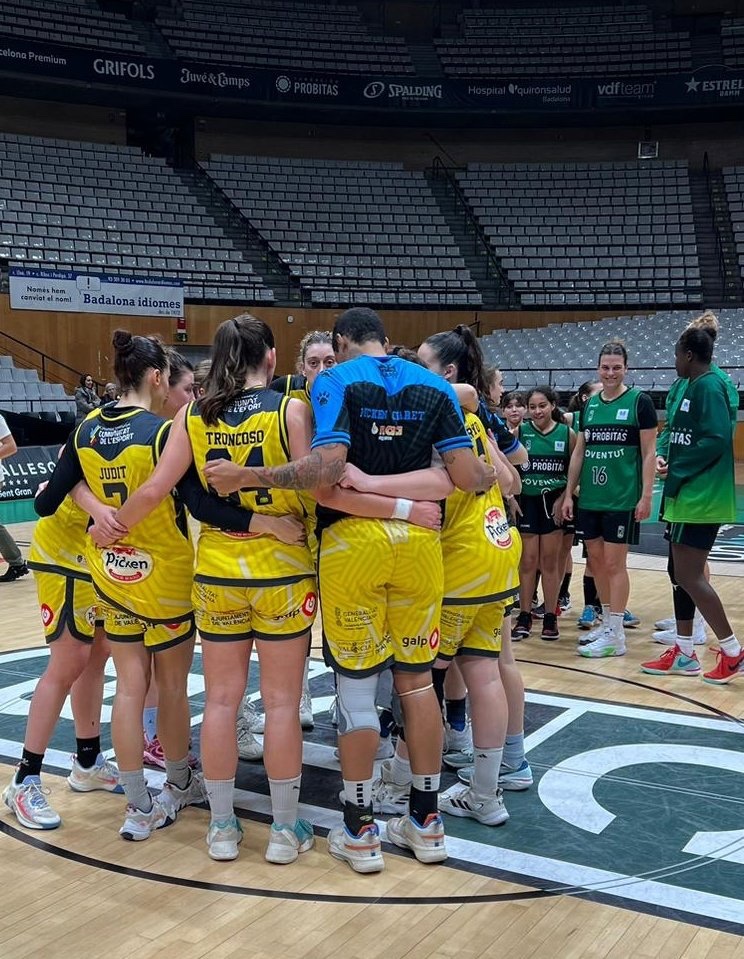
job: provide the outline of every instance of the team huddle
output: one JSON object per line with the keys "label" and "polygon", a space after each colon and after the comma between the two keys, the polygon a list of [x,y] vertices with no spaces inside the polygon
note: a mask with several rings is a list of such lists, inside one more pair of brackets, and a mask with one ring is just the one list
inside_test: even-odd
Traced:
{"label": "team huddle", "polygon": [[[78,745],[68,782],[75,791],[105,790],[126,795],[122,838],[141,841],[174,822],[185,806],[208,802],[207,853],[215,860],[235,860],[243,835],[233,800],[250,657],[255,646],[260,672],[263,748],[273,819],[264,856],[270,863],[289,864],[314,846],[313,825],[300,817],[303,717],[308,709],[307,667],[312,625],[322,615],[324,659],[334,672],[343,819],[328,835],[328,852],[362,874],[385,868],[376,813],[390,814],[385,838],[427,864],[446,860],[445,817],[458,815],[495,827],[509,819],[502,792],[529,788],[533,777],[524,753],[524,690],[510,642],[529,636],[538,570],[545,598],[544,639],[559,639],[557,620],[574,533],[584,538],[592,574],[591,629],[577,651],[583,656],[623,655],[628,596],[627,551],[650,512],[654,475],[664,475],[676,622],[672,647],[645,671],[700,673],[692,642],[696,606],[720,640],[719,662],[705,679],[726,683],[741,672],[744,654],[704,573],[718,525],[733,520],[733,459],[726,377],[710,364],[715,333],[709,323],[685,332],[677,344],[678,394],[662,440],[656,438],[656,414],[648,396],[624,385],[628,354],[618,342],[601,348],[598,388],[588,391],[577,414],[564,416],[550,387],[536,387],[525,399],[530,419],[510,429],[491,407],[498,405],[477,342],[466,326],[431,336],[416,352],[390,347],[380,318],[368,308],[352,308],[337,318],[332,334],[312,333],[302,342],[299,375],[275,379],[276,353],[271,327],[247,313],[220,325],[197,398],[188,364],[154,338],[116,332],[114,370],[122,398],[90,413],[70,436],[51,480],[35,500],[39,517],[28,565],[34,570],[51,659],[31,702],[22,760],[2,797],[24,827],[42,829],[61,825],[39,779],[45,751],[67,694],[71,696]],[[206,689],[199,769],[191,750],[187,683],[198,630]],[[151,795],[143,771],[143,720],[154,697],[166,781],[160,794]],[[104,665],[111,654],[117,674],[111,726],[116,766],[101,754],[100,725]],[[440,794],[442,761],[459,772],[460,782]],[[718,497],[705,497],[705,472],[716,469]],[[194,548],[187,515],[200,524]],[[509,612],[518,601],[520,611],[513,632]],[[395,750],[386,741],[393,724],[398,734]]]}

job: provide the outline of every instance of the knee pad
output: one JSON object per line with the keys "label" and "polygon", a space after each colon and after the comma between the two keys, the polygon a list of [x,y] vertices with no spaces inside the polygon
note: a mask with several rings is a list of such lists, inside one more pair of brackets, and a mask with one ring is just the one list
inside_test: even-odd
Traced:
{"label": "knee pad", "polygon": [[344,675],[338,674],[337,679],[338,713],[338,732],[340,736],[359,730],[373,730],[378,733],[380,729],[379,718],[375,702],[378,680],[378,676],[374,675],[361,678],[355,678]]}

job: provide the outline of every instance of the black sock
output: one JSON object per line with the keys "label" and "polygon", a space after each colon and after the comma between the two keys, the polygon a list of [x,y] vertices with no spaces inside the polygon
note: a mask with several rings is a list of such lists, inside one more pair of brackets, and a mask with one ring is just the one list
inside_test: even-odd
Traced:
{"label": "black sock", "polygon": [[439,705],[441,711],[444,704],[444,686],[447,671],[444,669],[433,668],[432,671],[432,682]]}
{"label": "black sock", "polygon": [[392,712],[388,709],[381,709],[379,720],[380,724],[380,733],[381,737],[388,738],[393,733],[396,724]]}
{"label": "black sock", "polygon": [[461,731],[465,729],[466,721],[466,698],[460,699],[445,699],[445,713],[447,721],[452,728],[456,730]]}
{"label": "black sock", "polygon": [[93,767],[101,750],[100,743],[100,736],[82,739],[77,737],[76,744],[77,760],[79,765],[85,769],[89,769]]}
{"label": "black sock", "polygon": [[566,573],[563,579],[559,593],[560,596],[568,596],[569,594],[571,578],[571,573]]}
{"label": "black sock", "polygon": [[44,755],[31,752],[24,747],[22,752],[22,756],[15,779],[15,784],[21,784],[26,777],[31,776],[40,776]]}
{"label": "black sock", "polygon": [[594,578],[590,576],[584,575],[583,582],[584,602],[585,606],[595,606],[599,604],[597,592]]}
{"label": "black sock", "polygon": [[366,807],[358,806],[349,802],[345,802],[343,813],[345,826],[352,835],[358,835],[364,827],[374,822],[373,808],[371,804]]}
{"label": "black sock", "polygon": [[422,827],[425,823],[427,816],[438,811],[438,795],[437,791],[423,791],[412,786],[410,795],[409,808],[410,815]]}

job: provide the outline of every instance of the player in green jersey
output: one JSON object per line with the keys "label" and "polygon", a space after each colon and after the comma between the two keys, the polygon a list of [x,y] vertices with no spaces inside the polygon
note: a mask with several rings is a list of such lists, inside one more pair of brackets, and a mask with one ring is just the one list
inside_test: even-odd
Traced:
{"label": "player in green jersey", "polygon": [[642,664],[643,671],[654,674],[699,675],[701,668],[693,648],[693,615],[696,604],[720,643],[717,666],[702,677],[709,683],[725,684],[744,673],[744,652],[732,629],[719,597],[705,577],[705,564],[721,524],[735,521],[736,514],[733,447],[727,390],[722,378],[711,369],[714,338],[707,329],[685,330],[676,345],[675,360],[678,376],[687,383],[672,418],[669,436],[669,454],[662,516],[670,525],[669,535],[675,580],[692,600],[683,610],[675,590],[675,609],[677,617],[677,643],[657,660]]}
{"label": "player in green jersey", "polygon": [[571,460],[562,511],[563,520],[574,519],[573,493],[579,487],[577,530],[586,542],[603,609],[603,625],[587,635],[588,642],[577,650],[584,657],[619,656],[626,652],[623,620],[629,594],[627,563],[628,546],[638,542],[640,522],[650,515],[655,463],[656,412],[648,395],[625,384],[628,360],[627,351],[620,341],[611,341],[600,349],[598,369],[602,390],[589,399],[581,413],[580,430]]}
{"label": "player in green jersey", "polygon": [[576,441],[575,434],[564,421],[558,406],[558,396],[550,386],[539,386],[528,393],[526,399],[530,419],[523,421],[516,434],[529,455],[529,461],[520,467],[522,474],[522,490],[519,500],[521,515],[518,521],[518,527],[523,539],[523,551],[520,566],[520,612],[514,628],[515,636],[521,639],[529,635],[532,627],[531,603],[534,595],[536,571],[541,570],[545,608],[541,639],[557,640],[559,635],[556,612],[560,587],[565,567],[565,557],[562,553],[563,537],[561,514],[562,499],[567,480],[568,463]]}

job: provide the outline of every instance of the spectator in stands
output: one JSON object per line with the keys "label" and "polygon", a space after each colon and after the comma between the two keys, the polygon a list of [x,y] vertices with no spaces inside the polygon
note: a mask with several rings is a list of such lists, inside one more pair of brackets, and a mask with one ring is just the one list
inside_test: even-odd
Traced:
{"label": "spectator in stands", "polygon": [[[5,527],[0,524],[0,553],[8,564],[8,568],[0,578],[0,582],[11,582],[28,574],[29,570],[27,565],[23,558],[18,546]],[[15,454],[17,446],[4,418],[0,414],[0,461]],[[0,490],[4,482],[2,476],[0,473]]]}
{"label": "spectator in stands", "polygon": [[101,400],[101,405],[106,405],[107,403],[116,402],[119,398],[120,395],[119,390],[116,384],[112,382],[109,382],[105,385]]}
{"label": "spectator in stands", "polygon": [[91,374],[83,374],[80,378],[80,385],[75,391],[74,396],[76,404],[76,425],[83,421],[91,411],[95,409],[101,405],[101,401],[95,390],[94,381]]}

